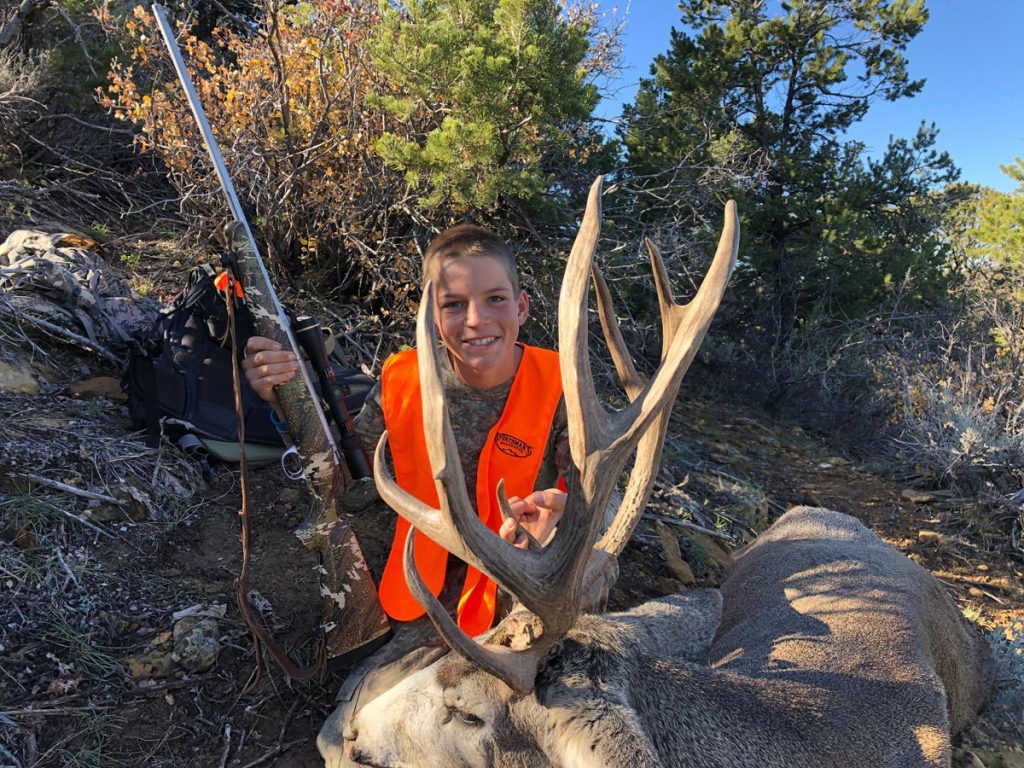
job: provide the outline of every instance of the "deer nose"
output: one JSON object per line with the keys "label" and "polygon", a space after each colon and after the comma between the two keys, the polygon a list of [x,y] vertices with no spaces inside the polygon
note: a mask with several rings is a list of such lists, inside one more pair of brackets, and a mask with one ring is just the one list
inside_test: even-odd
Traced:
{"label": "deer nose", "polygon": [[353,749],[350,756],[351,761],[357,765],[366,766],[369,768],[382,768],[372,760],[373,759],[361,750],[357,749]]}

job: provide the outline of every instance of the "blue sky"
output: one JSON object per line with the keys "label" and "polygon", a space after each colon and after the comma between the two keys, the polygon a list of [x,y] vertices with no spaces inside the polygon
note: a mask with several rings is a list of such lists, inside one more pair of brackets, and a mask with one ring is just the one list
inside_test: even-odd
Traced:
{"label": "blue sky", "polygon": [[[865,142],[872,152],[883,152],[890,136],[911,138],[922,120],[935,122],[940,131],[936,145],[949,153],[962,171],[962,179],[1009,191],[1017,185],[1000,171],[999,165],[1012,163],[1014,157],[1024,156],[1024,17],[1024,0],[930,0],[927,5],[931,16],[923,31],[911,42],[906,53],[912,78],[926,78],[924,90],[915,98],[874,104],[864,121],[853,128],[847,136]],[[624,69],[620,78],[609,85],[614,92],[598,107],[598,114],[612,119],[621,113],[621,103],[632,101],[640,77],[648,77],[648,67],[654,56],[667,50],[672,26],[678,26],[680,17],[675,0],[631,0],[624,39]],[[620,16],[625,12],[627,0],[600,0],[607,13],[616,5]]]}

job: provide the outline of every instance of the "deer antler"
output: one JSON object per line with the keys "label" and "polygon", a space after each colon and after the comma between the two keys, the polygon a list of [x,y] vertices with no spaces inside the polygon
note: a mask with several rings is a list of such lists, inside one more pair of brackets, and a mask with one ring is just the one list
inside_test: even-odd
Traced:
{"label": "deer antler", "polygon": [[[411,541],[406,548],[406,578],[442,635],[453,648],[521,693],[531,691],[537,663],[549,646],[575,623],[585,589],[607,561],[618,555],[635,526],[653,484],[671,407],[684,375],[706,333],[735,263],[738,239],[735,204],[727,203],[725,224],[717,254],[698,293],[688,305],[677,305],[668,286],[667,273],[656,250],[649,244],[661,308],[664,334],[662,364],[644,388],[618,331],[606,287],[592,264],[601,225],[601,177],[592,185],[582,225],[567,263],[559,304],[559,350],[573,464],[567,477],[568,499],[557,537],[543,550],[522,550],[509,546],[479,520],[469,500],[441,385],[432,313],[433,285],[427,284],[418,314],[417,343],[427,451],[435,477],[441,509],[430,508],[397,486],[383,460],[384,433],[375,453],[375,475],[382,498],[426,535],[503,586],[540,619],[544,631],[527,654],[478,645],[464,635],[420,581],[411,556]],[[606,337],[631,404],[619,412],[609,413],[598,403],[590,367],[586,322],[587,278],[593,272],[597,287],[599,308]],[[638,457],[624,499],[607,534],[594,546],[604,513],[618,477],[635,448]],[[502,489],[498,501],[507,503]]]}

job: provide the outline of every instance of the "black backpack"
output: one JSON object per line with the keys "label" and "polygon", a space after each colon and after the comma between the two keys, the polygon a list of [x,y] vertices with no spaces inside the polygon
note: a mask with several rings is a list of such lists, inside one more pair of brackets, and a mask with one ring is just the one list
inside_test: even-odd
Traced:
{"label": "black backpack", "polygon": [[[210,451],[227,461],[237,457],[238,439],[226,302],[215,284],[215,272],[210,265],[194,267],[185,288],[174,300],[170,308],[161,313],[144,342],[132,353],[121,384],[128,396],[128,410],[134,427],[147,430],[147,444],[156,447],[162,435],[189,452]],[[255,393],[243,376],[240,382],[247,451],[254,445],[283,449],[282,441],[270,418],[273,409]],[[342,363],[335,353],[330,360],[340,392],[353,419],[373,384],[373,379]],[[235,316],[238,352],[240,359],[247,340],[255,331],[251,313],[243,302],[238,302]]]}

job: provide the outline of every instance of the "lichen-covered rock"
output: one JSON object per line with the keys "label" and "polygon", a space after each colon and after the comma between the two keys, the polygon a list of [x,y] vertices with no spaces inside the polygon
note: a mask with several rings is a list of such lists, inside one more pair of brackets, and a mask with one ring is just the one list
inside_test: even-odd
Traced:
{"label": "lichen-covered rock", "polygon": [[188,616],[175,623],[173,631],[174,650],[171,657],[182,667],[190,672],[199,672],[210,668],[216,660],[221,650],[220,631],[218,622],[214,618],[206,617]]}

